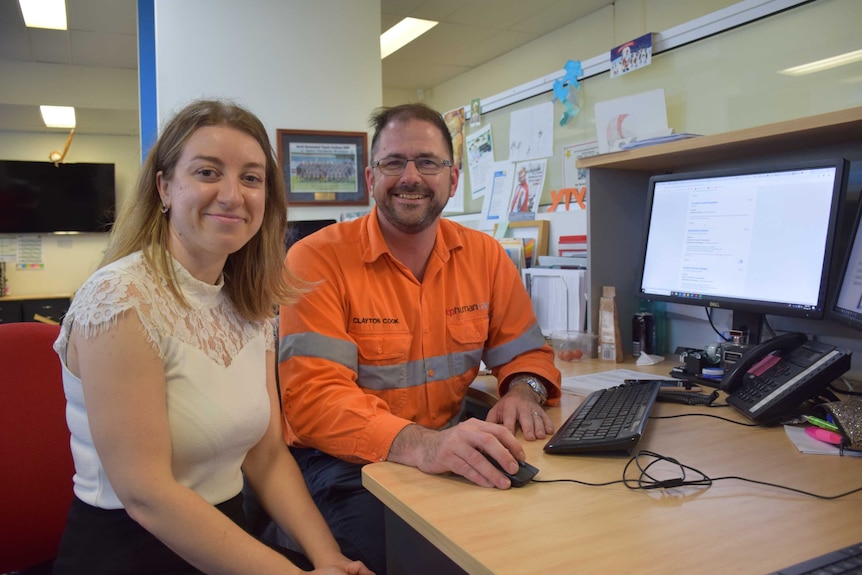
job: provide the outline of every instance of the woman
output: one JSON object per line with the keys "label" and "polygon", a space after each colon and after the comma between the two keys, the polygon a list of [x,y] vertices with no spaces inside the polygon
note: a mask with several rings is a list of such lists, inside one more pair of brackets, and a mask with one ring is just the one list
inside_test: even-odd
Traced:
{"label": "woman", "polygon": [[99,270],[80,288],[66,316],[55,348],[61,359],[76,470],[73,501],[55,569],[55,574],[196,573],[300,573],[298,565],[245,533],[241,492],[244,472],[268,513],[299,542],[318,573],[370,575],[364,565],[344,557],[309,495],[301,475],[283,440],[275,380],[275,341],[271,321],[276,304],[294,301],[302,291],[282,266],[286,211],[283,179],[264,128],[257,117],[235,104],[200,100],[187,106],[167,124],[144,164],[134,194],[116,224]]}

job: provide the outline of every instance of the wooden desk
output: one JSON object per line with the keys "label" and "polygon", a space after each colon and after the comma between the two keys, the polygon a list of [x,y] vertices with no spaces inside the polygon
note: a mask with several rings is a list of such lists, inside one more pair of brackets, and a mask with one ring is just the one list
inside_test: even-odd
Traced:
{"label": "wooden desk", "polygon": [[[862,540],[862,492],[830,501],[736,480],[719,480],[711,486],[636,491],[619,484],[594,488],[570,483],[532,483],[522,488],[504,491],[480,488],[454,476],[431,476],[411,467],[385,462],[363,467],[363,484],[395,514],[467,573],[505,575],[596,573],[715,573],[764,574],[831,550]],[[835,495],[862,486],[862,458],[800,454],[781,428],[750,428],[707,417],[685,417],[650,421],[639,447],[671,457],[712,477],[738,476],[792,487],[824,495]],[[528,461],[540,469],[538,479],[570,478],[593,483],[621,480],[627,455],[550,455],[543,453],[544,440],[524,444]],[[620,368],[667,374],[671,366],[666,363],[645,368],[590,360],[562,367],[565,376]],[[715,409],[658,403],[653,416],[702,412],[747,422],[734,408]],[[562,405],[548,410],[556,425],[562,422],[583,398],[564,393]]]}

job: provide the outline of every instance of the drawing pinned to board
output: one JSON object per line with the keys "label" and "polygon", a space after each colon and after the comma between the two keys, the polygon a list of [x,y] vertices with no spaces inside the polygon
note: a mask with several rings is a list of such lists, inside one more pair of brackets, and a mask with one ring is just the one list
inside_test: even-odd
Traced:
{"label": "drawing pinned to board", "polygon": [[565,72],[562,77],[554,81],[553,88],[554,96],[563,104],[564,112],[559,121],[560,126],[566,125],[569,120],[577,116],[580,110],[580,106],[575,101],[578,94],[580,86],[578,82],[578,77],[583,75],[582,65],[580,61],[568,60],[564,67]]}
{"label": "drawing pinned to board", "polygon": [[477,127],[481,125],[481,102],[479,98],[475,98],[471,100],[470,111],[470,127]]}
{"label": "drawing pinned to board", "polygon": [[[453,160],[460,173],[463,165],[465,112],[464,108],[460,107],[445,113],[443,117],[452,138],[453,148]],[[463,178],[459,176],[456,192],[449,200],[444,208],[444,212],[464,212],[464,187]]]}
{"label": "drawing pinned to board", "polygon": [[593,156],[598,154],[598,144],[595,140],[564,147],[562,156],[563,178],[563,186],[569,188],[587,186],[588,182],[587,173],[587,169],[578,168],[576,164],[577,160],[584,158]]}
{"label": "drawing pinned to board", "polygon": [[486,191],[483,202],[482,215],[480,220],[479,229],[486,231],[491,230],[497,225],[508,221],[507,209],[513,177],[512,165],[507,161],[493,162],[488,172]]}
{"label": "drawing pinned to board", "polygon": [[652,33],[647,34],[613,48],[610,52],[610,77],[613,78],[646,66],[651,65],[652,45]]}
{"label": "drawing pinned to board", "polygon": [[481,197],[485,194],[489,174],[494,161],[493,145],[490,125],[487,125],[468,135],[466,140],[467,158],[470,172],[471,194],[473,199]]}
{"label": "drawing pinned to board", "polygon": [[667,125],[667,115],[664,89],[658,89],[633,95],[596,103],[595,112],[597,137],[600,153],[607,153],[621,150],[623,145],[633,141],[668,135],[672,132]]}
{"label": "drawing pinned to board", "polygon": [[558,190],[551,190],[551,203],[547,212],[556,212],[562,205],[566,211],[573,209],[586,210],[585,202],[587,194],[588,184],[587,169],[577,168],[576,163],[578,159],[598,154],[598,146],[596,141],[592,141],[564,147],[562,157],[563,187]]}
{"label": "drawing pinned to board", "polygon": [[546,159],[518,163],[515,167],[515,175],[513,188],[509,203],[509,221],[535,220],[538,212],[538,206],[544,185],[547,163]]}
{"label": "drawing pinned to board", "polygon": [[549,101],[529,108],[512,112],[510,116],[509,160],[514,162],[528,160],[551,157],[553,153],[553,102]]}

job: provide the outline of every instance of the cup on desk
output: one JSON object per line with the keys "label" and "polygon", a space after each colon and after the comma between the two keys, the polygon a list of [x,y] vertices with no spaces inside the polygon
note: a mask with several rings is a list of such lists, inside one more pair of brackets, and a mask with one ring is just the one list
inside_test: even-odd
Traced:
{"label": "cup on desk", "polygon": [[553,331],[551,334],[552,345],[559,360],[574,362],[581,360],[583,358],[592,358],[597,357],[597,336],[592,334],[574,330],[564,330],[560,331]]}

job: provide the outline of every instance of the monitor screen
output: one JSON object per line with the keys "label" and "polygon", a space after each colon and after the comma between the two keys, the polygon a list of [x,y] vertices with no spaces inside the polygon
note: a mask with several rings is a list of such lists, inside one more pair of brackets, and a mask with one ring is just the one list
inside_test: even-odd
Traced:
{"label": "monitor screen", "polygon": [[862,198],[860,200],[846,253],[842,266],[839,270],[839,277],[833,302],[829,311],[828,317],[843,324],[862,330],[862,229]]}
{"label": "monitor screen", "polygon": [[322,219],[320,220],[298,220],[288,221],[285,240],[285,247],[289,249],[292,244],[309,235],[331,224],[337,223],[335,219]]}
{"label": "monitor screen", "polygon": [[829,269],[839,206],[843,200],[847,169],[845,159],[831,159],[734,170],[680,173],[651,177],[649,185],[646,227],[639,298],[751,312],[759,325],[747,326],[758,334],[763,314],[822,319],[825,308]]}
{"label": "monitor screen", "polygon": [[70,232],[108,232],[114,219],[115,201],[115,164],[89,163],[72,163],[55,165],[51,162],[6,160],[0,160],[0,234]]}

